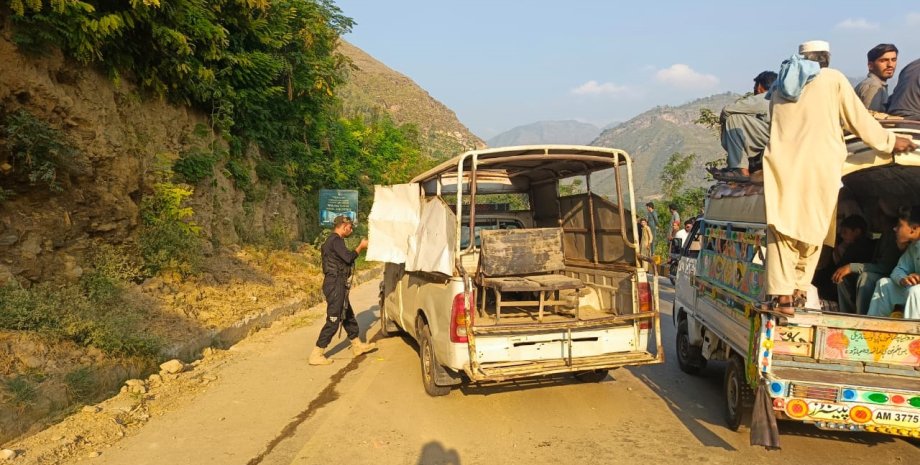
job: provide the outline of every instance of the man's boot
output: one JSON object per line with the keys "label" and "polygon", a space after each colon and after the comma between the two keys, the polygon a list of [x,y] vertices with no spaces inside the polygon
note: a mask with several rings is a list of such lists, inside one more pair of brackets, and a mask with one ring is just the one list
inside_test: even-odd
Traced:
{"label": "man's boot", "polygon": [[309,365],[328,365],[333,363],[333,360],[326,358],[324,354],[324,348],[314,347],[314,348],[309,357],[308,361]]}
{"label": "man's boot", "polygon": [[356,339],[351,340],[351,347],[354,357],[376,350],[376,343],[363,343],[360,339],[356,338]]}

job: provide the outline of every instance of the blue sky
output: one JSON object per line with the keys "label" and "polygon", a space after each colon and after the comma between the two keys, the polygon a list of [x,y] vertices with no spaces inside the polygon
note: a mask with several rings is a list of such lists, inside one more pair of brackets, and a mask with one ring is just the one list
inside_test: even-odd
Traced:
{"label": "blue sky", "polygon": [[866,75],[866,51],[880,42],[894,43],[900,48],[899,69],[920,56],[920,2],[851,0],[743,2],[548,0],[491,1],[383,0],[335,0],[344,13],[357,23],[344,38],[396,71],[406,75],[458,114],[460,121],[485,140],[516,126],[543,120],[577,119],[601,126],[613,121],[624,121],[657,105],[675,105],[724,91],[745,92],[751,90],[753,77],[763,70],[774,69],[805,40],[823,39],[831,42],[831,66],[852,77]]}

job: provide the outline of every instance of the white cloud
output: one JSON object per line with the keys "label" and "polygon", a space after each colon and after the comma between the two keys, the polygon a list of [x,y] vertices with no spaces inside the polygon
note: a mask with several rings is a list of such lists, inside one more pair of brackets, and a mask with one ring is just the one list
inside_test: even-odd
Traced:
{"label": "white cloud", "polygon": [[907,15],[906,20],[908,25],[913,26],[920,26],[920,13],[916,12],[912,12]]}
{"label": "white cloud", "polygon": [[875,30],[879,29],[879,23],[870,22],[863,18],[849,18],[838,23],[835,27],[839,29],[858,30]]}
{"label": "white cloud", "polygon": [[614,96],[623,94],[628,92],[631,90],[626,86],[618,85],[610,82],[600,83],[594,80],[591,80],[571,90],[572,93],[578,95],[607,95]]}
{"label": "white cloud", "polygon": [[719,79],[713,75],[700,73],[694,70],[687,65],[683,64],[674,64],[671,67],[657,71],[655,77],[659,82],[676,87],[686,89],[702,89],[714,87],[719,83]]}

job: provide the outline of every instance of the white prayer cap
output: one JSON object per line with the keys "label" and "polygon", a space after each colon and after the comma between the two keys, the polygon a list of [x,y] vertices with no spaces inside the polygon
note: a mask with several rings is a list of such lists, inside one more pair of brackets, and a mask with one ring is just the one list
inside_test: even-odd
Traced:
{"label": "white prayer cap", "polygon": [[814,52],[830,52],[829,44],[827,41],[817,40],[807,41],[799,45],[799,53]]}

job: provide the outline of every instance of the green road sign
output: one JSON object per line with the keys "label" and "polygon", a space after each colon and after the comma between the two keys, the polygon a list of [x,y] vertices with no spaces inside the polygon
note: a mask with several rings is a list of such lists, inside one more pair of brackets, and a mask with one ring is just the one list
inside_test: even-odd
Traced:
{"label": "green road sign", "polygon": [[320,225],[324,227],[332,227],[334,218],[340,215],[348,216],[353,222],[357,223],[358,197],[358,190],[325,189],[321,189],[319,193],[319,211]]}

